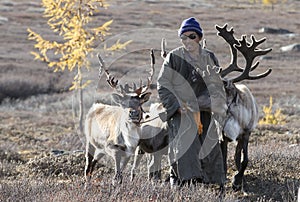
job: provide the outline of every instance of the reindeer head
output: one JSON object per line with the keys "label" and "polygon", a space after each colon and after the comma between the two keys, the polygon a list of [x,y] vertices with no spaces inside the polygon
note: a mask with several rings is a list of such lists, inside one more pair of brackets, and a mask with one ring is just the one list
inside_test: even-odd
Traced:
{"label": "reindeer head", "polygon": [[149,100],[151,93],[152,92],[148,92],[138,95],[122,95],[114,93],[112,96],[112,100],[113,99],[115,103],[119,104],[122,108],[127,109],[128,109],[129,113],[128,115],[130,120],[133,122],[138,124],[141,121],[143,113],[144,112],[142,108],[143,103],[147,102]]}
{"label": "reindeer head", "polygon": [[142,105],[150,99],[151,92],[147,92],[152,82],[153,77],[154,73],[154,68],[155,60],[153,50],[151,50],[151,68],[150,75],[148,79],[147,85],[143,85],[142,81],[140,81],[140,85],[139,89],[134,82],[132,87],[127,84],[123,85],[125,86],[119,84],[117,79],[115,81],[115,77],[110,75],[108,70],[105,67],[105,66],[104,62],[99,54],[98,55],[100,65],[99,74],[100,76],[103,68],[107,77],[107,82],[111,88],[115,89],[118,93],[113,93],[112,96],[113,101],[124,109],[128,110],[128,116],[129,120],[139,125],[142,118],[143,112]]}

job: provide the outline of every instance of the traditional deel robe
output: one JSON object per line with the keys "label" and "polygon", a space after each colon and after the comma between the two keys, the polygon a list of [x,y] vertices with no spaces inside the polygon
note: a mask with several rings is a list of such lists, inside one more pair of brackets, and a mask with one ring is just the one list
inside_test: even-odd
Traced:
{"label": "traditional deel robe", "polygon": [[[202,96],[207,96],[208,103],[210,99],[207,87],[202,77],[202,71],[209,65],[213,66],[218,65],[218,61],[212,52],[204,49],[199,44],[200,57],[194,62],[186,50],[182,47],[172,50],[167,56],[161,69],[158,79],[158,91],[160,99],[166,109],[166,120],[169,126],[169,160],[171,165],[171,173],[178,177],[181,182],[188,180],[195,179],[208,183],[217,183],[222,184],[225,180],[225,174],[223,166],[223,161],[219,141],[219,135],[221,135],[218,131],[214,120],[211,121],[211,111],[202,111],[201,105],[200,115],[203,128],[202,134],[198,134],[198,129],[193,116],[195,112],[199,112],[199,106],[197,101],[197,97]],[[184,107],[189,109],[185,113],[179,114],[177,111],[179,107]]]}

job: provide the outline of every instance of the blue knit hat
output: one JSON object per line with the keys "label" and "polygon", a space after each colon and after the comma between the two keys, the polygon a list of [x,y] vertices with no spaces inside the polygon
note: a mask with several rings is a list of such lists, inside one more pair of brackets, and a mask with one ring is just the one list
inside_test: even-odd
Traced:
{"label": "blue knit hat", "polygon": [[178,36],[181,36],[184,32],[191,31],[195,31],[201,38],[203,35],[202,28],[200,26],[199,22],[197,22],[197,21],[194,17],[190,17],[190,18],[184,20],[181,25],[178,31]]}

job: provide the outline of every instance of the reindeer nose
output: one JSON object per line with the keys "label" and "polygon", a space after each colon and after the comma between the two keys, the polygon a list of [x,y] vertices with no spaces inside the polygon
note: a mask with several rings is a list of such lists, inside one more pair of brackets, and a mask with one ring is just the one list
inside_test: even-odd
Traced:
{"label": "reindeer nose", "polygon": [[137,110],[130,110],[129,115],[131,118],[137,118],[139,115],[139,111]]}

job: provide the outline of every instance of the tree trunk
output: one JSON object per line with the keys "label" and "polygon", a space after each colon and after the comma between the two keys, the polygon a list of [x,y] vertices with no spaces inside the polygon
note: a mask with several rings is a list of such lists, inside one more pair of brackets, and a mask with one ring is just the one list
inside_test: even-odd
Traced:
{"label": "tree trunk", "polygon": [[84,112],[83,97],[83,89],[81,88],[78,89],[79,99],[79,114],[78,121],[79,123],[78,134],[83,136],[84,135],[83,126],[83,118]]}

